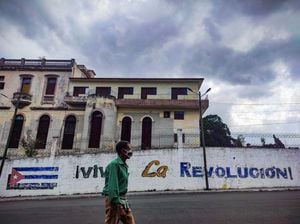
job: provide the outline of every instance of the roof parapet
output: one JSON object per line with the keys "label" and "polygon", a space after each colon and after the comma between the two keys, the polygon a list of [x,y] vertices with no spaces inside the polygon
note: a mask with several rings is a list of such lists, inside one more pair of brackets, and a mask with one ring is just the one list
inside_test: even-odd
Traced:
{"label": "roof parapet", "polygon": [[19,59],[9,59],[1,58],[0,61],[0,70],[47,70],[54,71],[56,70],[61,71],[71,71],[73,66],[76,64],[75,59],[66,60],[48,59],[44,58],[38,59],[27,59],[23,58]]}

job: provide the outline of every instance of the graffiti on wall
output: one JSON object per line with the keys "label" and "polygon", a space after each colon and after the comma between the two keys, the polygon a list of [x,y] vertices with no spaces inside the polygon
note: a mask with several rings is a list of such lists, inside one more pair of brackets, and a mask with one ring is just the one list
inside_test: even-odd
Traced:
{"label": "graffiti on wall", "polygon": [[[215,177],[220,178],[259,178],[264,179],[266,178],[271,179],[275,178],[279,179],[280,178],[293,180],[292,170],[291,167],[284,168],[274,167],[276,166],[264,168],[250,167],[238,167],[234,168],[230,167],[224,167],[218,166],[216,167],[208,167],[207,174],[208,172],[208,177],[213,178]],[[142,177],[161,177],[166,178],[169,167],[165,165],[160,165],[160,160],[151,160],[145,168],[142,173]],[[193,166],[188,162],[180,162],[180,177],[204,177],[204,171],[203,167],[199,166]]]}
{"label": "graffiti on wall", "polygon": [[81,177],[86,178],[84,179],[91,178],[96,178],[100,177],[103,178],[104,176],[104,168],[102,166],[94,165],[95,166],[83,167],[76,166],[75,178],[78,179]]}
{"label": "graffiti on wall", "polygon": [[57,185],[59,167],[13,167],[11,172],[8,176],[7,190],[38,190],[53,189],[58,186]]}
{"label": "graffiti on wall", "polygon": [[[219,167],[208,167],[207,173],[209,178],[215,176],[219,178],[259,178],[263,179],[267,178],[271,179],[275,178],[279,179],[280,178],[293,180],[292,170],[291,167],[284,168],[272,167],[265,168],[249,167],[238,167],[234,168],[228,167],[223,167],[217,166]],[[199,166],[193,166],[188,162],[180,162],[180,177],[204,177],[204,171],[203,167]]]}
{"label": "graffiti on wall", "polygon": [[147,166],[145,168],[142,173],[142,177],[161,177],[165,178],[167,174],[168,168],[169,167],[165,165],[159,166],[160,165],[160,161],[156,160],[152,160],[154,161],[149,162]]}

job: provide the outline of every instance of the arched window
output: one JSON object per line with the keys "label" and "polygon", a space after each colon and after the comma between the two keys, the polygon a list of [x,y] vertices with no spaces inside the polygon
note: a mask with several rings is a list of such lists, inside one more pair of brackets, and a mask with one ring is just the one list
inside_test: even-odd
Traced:
{"label": "arched window", "polygon": [[122,121],[121,138],[121,140],[124,140],[130,142],[131,138],[131,127],[132,121],[130,117],[124,117]]}
{"label": "arched window", "polygon": [[101,112],[97,111],[93,112],[92,114],[90,128],[89,146],[89,148],[99,148],[100,144],[100,140],[102,124],[102,118],[103,116]]}
{"label": "arched window", "polygon": [[13,127],[11,127],[12,129],[12,135],[9,144],[8,148],[18,148],[22,131],[24,120],[24,119],[23,115],[17,115],[15,119],[15,121]]}
{"label": "arched window", "polygon": [[149,117],[145,117],[142,122],[142,141],[141,148],[144,149],[151,149],[151,145],[152,131],[152,119]]}
{"label": "arched window", "polygon": [[62,145],[62,149],[71,149],[73,148],[73,144],[75,132],[76,124],[76,117],[72,115],[69,115],[66,119],[65,121],[64,130]]}
{"label": "arched window", "polygon": [[46,147],[48,133],[50,122],[50,117],[48,115],[44,115],[40,117],[37,134],[36,139],[35,148],[38,149],[45,149]]}

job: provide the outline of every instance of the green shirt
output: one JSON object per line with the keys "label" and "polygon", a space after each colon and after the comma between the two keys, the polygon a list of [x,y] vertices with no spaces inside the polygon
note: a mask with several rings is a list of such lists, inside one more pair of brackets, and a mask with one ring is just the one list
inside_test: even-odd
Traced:
{"label": "green shirt", "polygon": [[126,194],[128,190],[128,176],[129,176],[127,164],[122,161],[120,157],[118,157],[110,162],[105,171],[105,186],[104,186],[102,194],[104,195],[108,195],[109,199],[112,204],[124,204],[125,202],[120,197],[121,194]]}

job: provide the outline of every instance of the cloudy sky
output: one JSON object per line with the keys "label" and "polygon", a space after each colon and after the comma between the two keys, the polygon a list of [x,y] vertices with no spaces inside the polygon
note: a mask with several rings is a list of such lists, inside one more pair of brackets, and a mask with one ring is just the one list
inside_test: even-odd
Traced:
{"label": "cloudy sky", "polygon": [[271,133],[300,133],[300,0],[253,0],[249,1],[235,0],[184,0],[80,0],[0,0],[0,57],[11,58],[37,58],[42,57],[64,59],[76,58],[77,63],[84,64],[95,71],[98,77],[201,77],[205,79],[202,89],[213,88],[209,93],[210,107],[206,114],[218,114],[229,127],[232,132]]}

